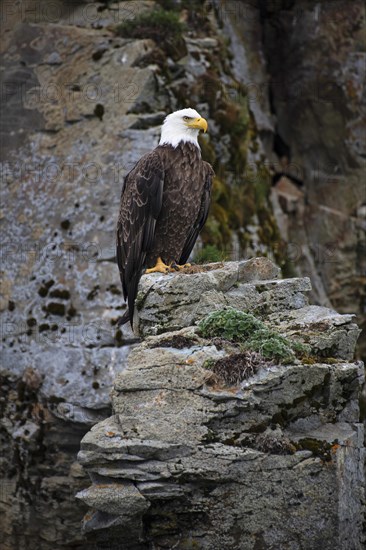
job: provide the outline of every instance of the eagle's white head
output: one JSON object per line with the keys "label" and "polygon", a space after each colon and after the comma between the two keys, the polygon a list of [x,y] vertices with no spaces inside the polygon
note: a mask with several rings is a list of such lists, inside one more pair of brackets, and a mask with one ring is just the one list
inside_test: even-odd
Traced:
{"label": "eagle's white head", "polygon": [[159,145],[169,144],[175,147],[181,142],[191,142],[199,148],[198,141],[198,135],[200,130],[206,132],[208,127],[207,122],[204,118],[201,117],[197,111],[191,108],[187,108],[171,113],[166,117],[162,126],[161,137]]}

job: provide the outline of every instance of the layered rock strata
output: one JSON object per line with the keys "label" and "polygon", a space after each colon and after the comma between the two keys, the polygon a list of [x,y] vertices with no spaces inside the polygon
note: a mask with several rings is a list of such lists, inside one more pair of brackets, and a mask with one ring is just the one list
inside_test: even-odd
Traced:
{"label": "layered rock strata", "polygon": [[[262,259],[205,266],[202,271],[169,275],[154,274],[142,277],[135,322],[145,339],[129,355],[127,368],[116,377],[112,394],[113,415],[94,426],[82,440],[79,461],[89,473],[92,484],[77,496],[92,509],[84,519],[84,533],[100,548],[139,550],[154,548],[252,550],[261,548],[324,549],[354,550],[362,548],[362,519],[365,488],[362,466],[364,458],[363,427],[360,421],[358,402],[363,376],[362,364],[351,360],[359,330],[348,315],[342,316],[331,310],[308,305],[305,292],[311,290],[308,279],[278,279],[278,271],[270,261]],[[248,378],[233,385],[213,377],[210,365],[237,352],[235,346],[218,338],[211,340],[202,337],[197,322],[209,313],[227,305],[258,315],[271,328],[311,345],[316,359],[306,362],[296,360],[289,364],[266,363]]]}

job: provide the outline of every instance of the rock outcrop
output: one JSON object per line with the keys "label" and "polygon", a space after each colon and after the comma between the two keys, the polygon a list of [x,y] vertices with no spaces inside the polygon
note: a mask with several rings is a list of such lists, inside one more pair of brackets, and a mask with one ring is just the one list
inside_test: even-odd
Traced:
{"label": "rock outcrop", "polygon": [[[141,280],[135,322],[145,339],[130,353],[126,368],[116,377],[112,394],[113,415],[94,426],[82,439],[79,460],[91,477],[92,485],[76,495],[92,509],[84,518],[84,533],[99,548],[138,550],[152,548],[247,550],[269,548],[362,550],[362,527],[365,492],[363,427],[360,418],[358,400],[364,377],[362,363],[352,363],[352,357],[359,332],[350,315],[340,315],[329,309],[308,305],[306,295],[310,288],[308,279],[278,279],[278,270],[268,259],[258,258],[247,261],[206,265],[192,273],[146,275]],[[219,365],[229,373],[245,352],[239,345],[220,338],[204,338],[199,321],[224,307],[254,313],[269,327],[312,348],[310,354],[286,364],[276,361],[263,361],[240,380],[228,382],[213,365]]]}

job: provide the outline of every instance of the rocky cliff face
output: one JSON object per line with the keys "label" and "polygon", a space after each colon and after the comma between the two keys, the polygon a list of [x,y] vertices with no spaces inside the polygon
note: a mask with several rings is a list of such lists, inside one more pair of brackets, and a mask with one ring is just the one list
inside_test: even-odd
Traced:
{"label": "rocky cliff face", "polygon": [[[256,2],[135,1],[117,2],[23,1],[18,3],[4,2],[1,7],[2,24],[1,43],[2,98],[1,155],[1,287],[0,302],[2,349],[1,384],[1,476],[0,493],[2,545],[7,549],[48,550],[64,546],[92,548],[92,543],[80,535],[80,522],[86,508],[73,495],[88,485],[88,478],[75,460],[80,440],[92,425],[111,415],[110,391],[117,374],[125,367],[128,350],[137,338],[127,329],[117,331],[115,323],[124,307],[114,260],[114,230],[123,176],[142,155],[157,144],[160,124],[167,112],[192,104],[209,120],[210,133],[201,142],[203,157],[214,165],[216,174],[211,214],[202,237],[200,256],[202,261],[263,255],[274,255],[286,273],[302,276],[296,281],[251,288],[257,314],[269,313],[277,324],[277,308],[270,304],[275,291],[281,305],[292,308],[297,300],[305,308],[303,295],[310,283],[300,278],[309,274],[313,286],[312,297],[328,308],[332,299],[343,313],[362,312],[362,191],[358,178],[363,154],[355,140],[364,101],[359,91],[361,48],[359,2],[354,2],[352,17],[348,2],[301,3],[308,29],[317,20],[317,43],[306,40],[314,33],[297,33],[302,19],[291,2],[273,2],[267,14]],[[341,97],[325,96],[326,107],[293,128],[290,123],[309,103],[291,87],[291,115],[285,108],[275,86],[275,74],[294,70],[299,50],[313,66],[312,72],[342,88]],[[305,185],[300,189],[287,166],[284,152],[309,175],[316,150],[324,160],[329,138],[321,133],[327,127],[335,153],[342,160],[334,193],[334,178],[320,179],[321,199],[314,205],[315,181],[296,173]],[[141,304],[138,326],[142,335],[190,324],[196,319],[194,303],[187,300],[185,313],[172,293],[177,319],[175,323],[154,306],[154,295],[143,286],[146,308]],[[319,309],[308,337],[319,341],[318,327],[324,329],[322,345],[325,350],[341,350],[350,357],[356,330],[341,316],[336,329],[328,309]],[[227,281],[222,286],[215,269],[213,290],[204,279],[199,307],[207,313],[213,299],[219,304],[252,304],[234,289],[227,295]],[[334,242],[334,219],[345,220],[337,236],[337,263],[316,255],[318,243],[323,251]],[[352,138],[342,151],[343,134],[333,116],[342,102],[341,117]],[[307,323],[292,309],[288,319],[289,330],[301,331]],[[327,44],[338,44],[338,21],[348,37],[340,52]],[[141,25],[142,15],[155,13],[161,7],[154,25]],[[286,54],[285,36],[291,38],[291,55]],[[271,40],[281,41],[281,49],[271,48]],[[297,67],[299,80],[306,81],[306,75]],[[311,203],[306,197],[313,182]],[[328,64],[329,50],[336,59]],[[288,291],[294,303],[286,303]],[[269,94],[268,74],[273,80]],[[320,226],[322,239],[314,233]],[[153,314],[160,318],[155,328]],[[277,182],[271,192],[272,176]],[[346,285],[347,295],[338,291]]]}
{"label": "rocky cliff face", "polygon": [[[261,548],[325,549],[354,550],[363,548],[362,520],[365,493],[363,428],[359,414],[358,400],[364,377],[362,364],[351,362],[359,330],[350,317],[322,307],[307,305],[306,292],[311,289],[307,279],[277,280],[278,270],[266,259],[244,262],[204,266],[200,272],[163,276],[156,274],[143,277],[135,321],[142,335],[157,334],[148,337],[130,353],[126,369],[116,377],[112,396],[113,416],[95,425],[82,441],[79,460],[91,477],[92,485],[76,496],[93,509],[84,518],[84,533],[101,548],[149,549],[156,548],[250,550]],[[226,325],[219,316],[223,310],[229,316],[236,308],[256,313],[263,323],[289,339],[310,346],[303,359],[269,360],[262,328],[259,354],[235,343],[234,316]],[[209,338],[200,320],[210,318],[210,312],[216,312],[218,332]],[[245,324],[236,335],[245,334]],[[251,314],[243,319],[255,319]],[[243,341],[250,339],[249,331]]]}
{"label": "rocky cliff face", "polygon": [[[365,210],[366,198],[364,180],[366,143],[363,129],[366,112],[364,87],[365,69],[365,10],[363,2],[357,0],[351,4],[340,1],[319,2],[312,0],[265,2],[250,2],[229,0],[222,10],[223,30],[231,40],[234,75],[247,87],[249,107],[256,121],[259,139],[265,152],[267,165],[272,165],[274,176],[271,197],[275,217],[285,246],[288,273],[310,276],[312,281],[312,299],[319,304],[333,307],[345,313],[358,311],[360,324],[364,325],[365,239],[366,225]],[[361,336],[360,353],[365,355],[365,342]]]}
{"label": "rocky cliff face", "polygon": [[[311,274],[315,284],[318,271],[317,295],[318,303],[324,303],[325,296],[337,310],[344,312],[359,311],[359,320],[364,326],[366,223],[366,191],[364,181],[366,145],[364,130],[366,110],[366,97],[364,91],[365,65],[365,7],[363,2],[353,1],[351,5],[341,2],[311,2],[299,1],[286,9],[284,1],[280,9],[273,6],[264,15],[264,45],[269,68],[272,105],[276,120],[278,153],[286,167],[285,171],[303,181],[303,197],[290,197],[295,194],[283,181],[278,190],[278,197],[288,221],[286,240],[297,244],[296,264],[299,274]],[[362,343],[363,354],[366,343]]]}

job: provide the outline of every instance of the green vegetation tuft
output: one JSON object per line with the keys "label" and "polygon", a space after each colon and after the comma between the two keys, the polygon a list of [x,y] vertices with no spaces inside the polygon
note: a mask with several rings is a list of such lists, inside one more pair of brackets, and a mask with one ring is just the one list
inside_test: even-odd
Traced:
{"label": "green vegetation tuft", "polygon": [[183,24],[179,21],[179,17],[175,12],[162,9],[158,9],[151,12],[140,14],[133,19],[127,20],[117,27],[117,34],[130,38],[150,38],[157,41],[170,37],[181,36],[183,29]]}
{"label": "green vegetation tuft", "polygon": [[226,257],[225,259],[223,252],[218,249],[215,245],[206,245],[200,250],[199,250],[195,256],[195,262],[200,264],[220,262],[225,261]]}
{"label": "green vegetation tuft", "polygon": [[179,11],[179,6],[175,0],[157,0],[157,4],[164,10],[171,11]]}
{"label": "green vegetation tuft", "polygon": [[289,363],[295,359],[297,355],[305,355],[310,353],[310,347],[296,342],[292,341],[269,329],[261,320],[250,314],[231,308],[214,311],[199,323],[199,330],[204,338],[212,338],[219,337],[234,342],[242,344],[243,349],[253,351],[260,353],[262,357],[268,360],[275,360],[279,363]]}
{"label": "green vegetation tuft", "polygon": [[335,451],[338,445],[338,440],[335,440],[332,444],[328,442],[319,440],[312,438],[308,437],[299,440],[295,445],[297,450],[309,450],[316,456],[322,459],[323,461],[328,462],[332,460],[332,455]]}
{"label": "green vegetation tuft", "polygon": [[247,347],[258,352],[267,359],[273,359],[281,363],[288,363],[295,359],[295,355],[292,344],[289,340],[274,332],[269,330],[268,328],[263,328],[254,333],[246,343]]}
{"label": "green vegetation tuft", "polygon": [[232,308],[215,311],[210,314],[199,323],[199,329],[202,335],[206,338],[213,338],[218,337],[237,342],[243,342],[256,331],[260,330],[264,325],[261,321],[252,315]]}
{"label": "green vegetation tuft", "polygon": [[186,51],[185,43],[182,36],[184,25],[180,22],[178,13],[159,8],[150,12],[138,14],[134,19],[127,20],[116,28],[116,34],[126,38],[151,39],[155,41],[165,52],[176,60],[185,55]]}

